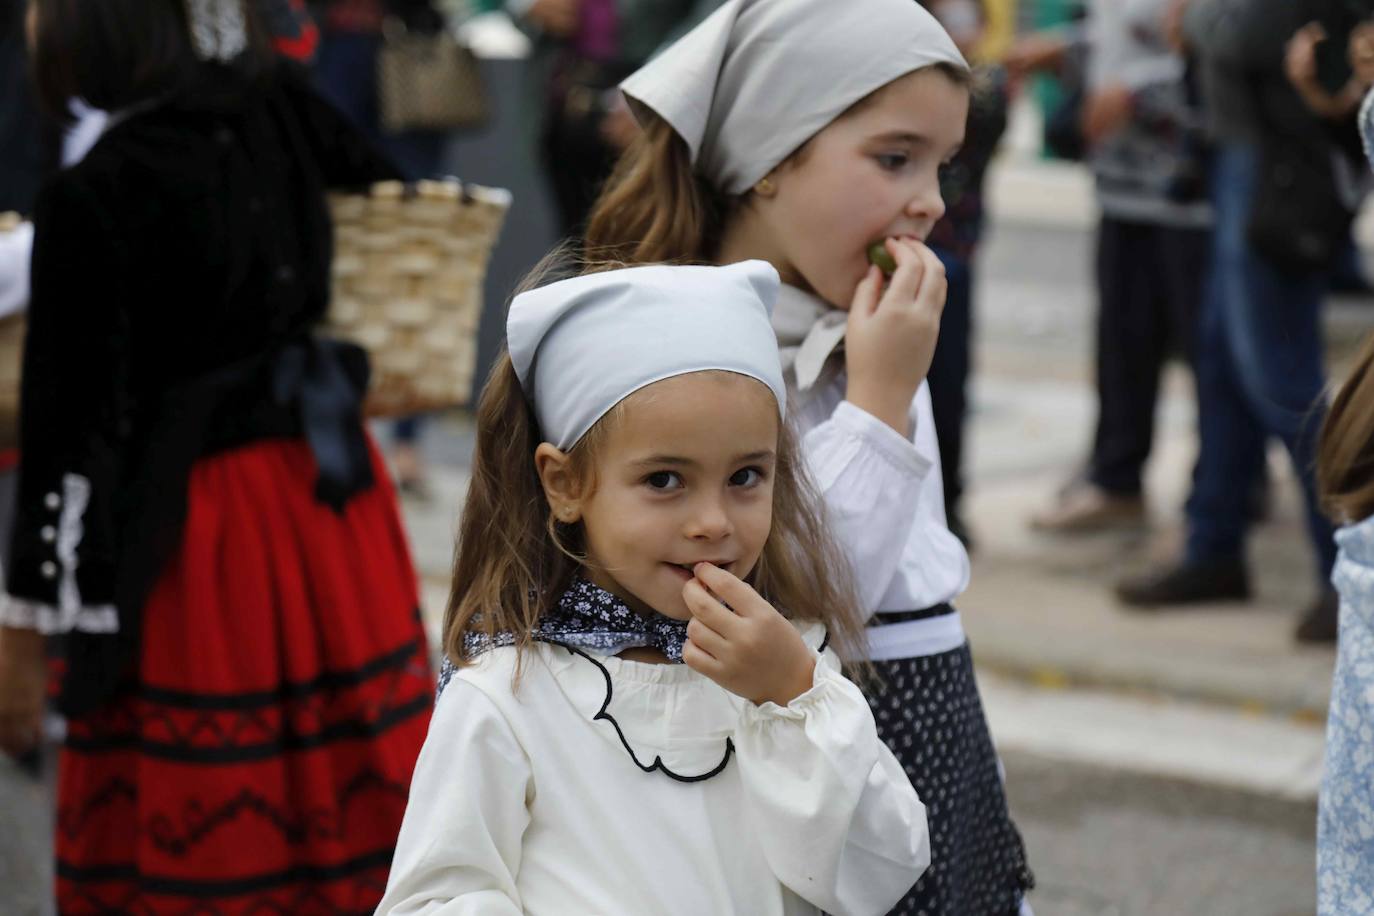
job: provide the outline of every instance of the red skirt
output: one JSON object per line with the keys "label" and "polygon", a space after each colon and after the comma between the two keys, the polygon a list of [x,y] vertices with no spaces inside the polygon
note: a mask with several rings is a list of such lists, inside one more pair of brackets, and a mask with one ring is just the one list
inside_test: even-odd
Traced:
{"label": "red skirt", "polygon": [[413,571],[392,488],[374,448],[375,487],[353,498],[341,516],[312,499],[316,467],[307,445],[294,439],[259,442],[198,461],[190,476],[188,510],[182,544],[144,606],[137,691],[71,722],[59,766],[56,892],[61,913],[325,914],[372,913],[383,892],[414,765],[428,726],[433,690]]}

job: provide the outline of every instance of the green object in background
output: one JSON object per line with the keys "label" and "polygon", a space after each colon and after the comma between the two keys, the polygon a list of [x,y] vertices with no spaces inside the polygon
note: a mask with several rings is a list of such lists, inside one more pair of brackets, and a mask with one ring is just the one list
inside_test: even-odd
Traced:
{"label": "green object in background", "polygon": [[[1025,6],[1030,6],[1030,27],[1035,31],[1052,29],[1069,25],[1074,21],[1074,13],[1078,5],[1074,0],[1033,0]],[[1045,122],[1060,106],[1067,94],[1058,77],[1046,74],[1035,74],[1032,83],[1032,94]],[[1054,154],[1042,145],[1041,158],[1054,158]]]}

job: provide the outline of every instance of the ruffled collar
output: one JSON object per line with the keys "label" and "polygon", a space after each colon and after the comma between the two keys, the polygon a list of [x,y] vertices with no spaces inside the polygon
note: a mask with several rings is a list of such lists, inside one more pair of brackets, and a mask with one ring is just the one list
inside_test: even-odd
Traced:
{"label": "ruffled collar", "polygon": [[[748,702],[686,666],[636,662],[612,656],[598,656],[570,646],[549,646],[543,654],[560,689],[587,718],[602,739],[622,747],[640,770],[683,782],[700,782],[724,772],[734,751],[733,735],[739,727],[742,711]],[[827,643],[827,629],[820,623],[810,622],[797,625],[808,647],[821,652]]]}
{"label": "ruffled collar", "polygon": [[[558,686],[602,738],[623,748],[637,767],[647,773],[659,772],[676,781],[699,782],[724,772],[734,751],[733,736],[746,701],[682,664],[658,664],[630,661],[615,656],[629,647],[653,646],[680,663],[687,623],[656,615],[649,617],[634,612],[617,597],[586,580],[580,578],[571,585],[534,633],[535,640],[545,644],[540,653]],[[516,643],[513,633],[500,633],[491,639],[470,635],[465,642],[470,658]],[[828,643],[827,629],[818,622],[795,623],[808,647],[822,652]],[[441,694],[457,670],[445,657],[437,688]]]}

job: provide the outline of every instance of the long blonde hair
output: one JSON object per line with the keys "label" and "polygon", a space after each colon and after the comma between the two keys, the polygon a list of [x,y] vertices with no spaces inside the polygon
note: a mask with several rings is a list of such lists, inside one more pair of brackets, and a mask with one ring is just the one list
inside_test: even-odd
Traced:
{"label": "long blonde hair", "polygon": [[[541,616],[551,608],[584,564],[581,526],[558,522],[549,508],[533,457],[542,440],[533,409],[522,389],[508,354],[501,354],[483,390],[477,410],[477,437],[470,484],[461,517],[451,593],[443,626],[443,649],[456,666],[472,663],[463,646],[466,633],[513,633],[519,650],[529,647]],[[857,663],[864,655],[862,623],[853,612],[857,602],[842,554],[827,532],[820,500],[804,471],[796,438],[787,424],[780,424],[774,484],[772,527],[750,582],[761,596],[790,617],[822,621],[828,628],[832,645],[843,660]],[[596,486],[594,471],[599,452],[625,414],[619,405],[594,425],[568,452],[571,471],[589,490]],[[567,257],[558,251],[535,274],[547,278],[552,263]],[[583,264],[581,273],[606,269],[606,264]]]}
{"label": "long blonde hair", "polygon": [[1352,523],[1374,515],[1374,333],[1366,338],[1350,375],[1335,397],[1323,425],[1318,452],[1317,479],[1323,504],[1337,523]]}

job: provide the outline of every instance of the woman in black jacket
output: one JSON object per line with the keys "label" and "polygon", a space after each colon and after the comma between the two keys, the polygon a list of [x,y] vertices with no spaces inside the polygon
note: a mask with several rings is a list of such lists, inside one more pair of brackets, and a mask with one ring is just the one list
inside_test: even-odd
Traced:
{"label": "woman in black jacket", "polygon": [[331,229],[323,191],[392,176],[394,172],[294,70],[271,62],[238,0],[34,0],[30,24],[35,72],[41,93],[56,108],[75,95],[113,113],[108,131],[80,164],[58,174],[39,195],[22,406],[19,496],[0,627],[0,742],[16,751],[33,739],[30,709],[42,633],[66,632],[69,662],[60,702],[70,721],[60,767],[57,843],[58,903],[62,912],[369,913],[382,892],[415,758],[427,728],[432,690],[412,568],[390,485],[359,417],[367,370],[363,352],[312,336],[328,301]]}

